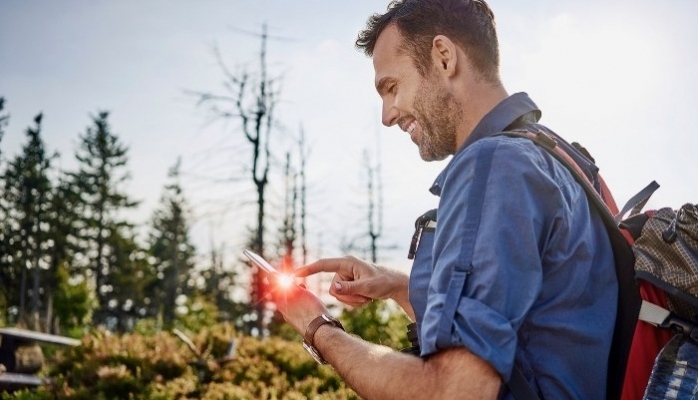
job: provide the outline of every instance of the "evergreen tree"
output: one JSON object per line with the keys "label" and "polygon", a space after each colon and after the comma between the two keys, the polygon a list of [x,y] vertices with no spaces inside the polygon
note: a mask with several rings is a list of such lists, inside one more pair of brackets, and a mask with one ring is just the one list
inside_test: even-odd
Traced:
{"label": "evergreen tree", "polygon": [[[39,308],[45,299],[42,299],[42,281],[50,264],[46,250],[52,246],[48,236],[48,217],[51,199],[51,183],[48,176],[52,157],[47,155],[41,135],[42,113],[34,118],[35,125],[26,130],[28,142],[23,146],[21,154],[10,161],[3,175],[3,208],[5,213],[3,235],[4,250],[0,255],[2,267],[3,294],[8,304],[16,305],[19,322],[28,323],[38,327]],[[31,309],[31,321],[26,316]],[[31,306],[27,306],[28,297],[31,301]]]}
{"label": "evergreen tree", "polygon": [[[50,327],[55,333],[59,333],[62,329],[76,329],[85,321],[92,311],[93,305],[92,298],[85,295],[83,291],[89,288],[83,271],[73,267],[76,255],[78,230],[76,225],[80,218],[78,214],[78,207],[80,203],[80,195],[67,176],[61,176],[55,186],[51,200],[48,221],[49,236],[52,246],[45,251],[49,257],[51,274],[47,276],[45,283],[46,297],[49,302],[47,320]],[[69,301],[75,304],[61,304],[61,301]],[[74,310],[81,310],[73,313]],[[79,291],[79,296],[75,295]]]}
{"label": "evergreen tree", "polygon": [[127,332],[133,329],[138,319],[153,316],[152,305],[155,301],[149,290],[156,278],[152,265],[148,261],[148,252],[138,245],[128,226],[110,226],[106,228],[110,233],[106,240],[103,255],[105,264],[110,266],[110,273],[103,275],[102,296],[103,304],[100,304],[99,313],[99,322],[104,323],[109,329],[121,332]]}
{"label": "evergreen tree", "polygon": [[58,333],[78,338],[82,336],[82,328],[87,324],[92,311],[94,307],[92,293],[87,282],[84,278],[77,280],[75,276],[71,276],[71,270],[68,263],[60,263],[55,270],[55,290],[52,297],[54,301],[53,322],[59,329],[54,329],[54,333]]}
{"label": "evergreen tree", "polygon": [[179,295],[190,295],[193,284],[188,284],[189,278],[194,267],[195,248],[189,241],[190,209],[184,196],[180,182],[180,159],[174,166],[169,173],[170,182],[166,185],[159,209],[154,212],[150,240],[150,253],[153,257],[158,279],[155,289],[157,295],[158,305],[161,310],[164,325],[167,329],[171,327],[175,317],[176,300]]}
{"label": "evergreen tree", "polygon": [[128,258],[120,257],[118,253],[120,244],[128,248],[131,244],[124,243],[129,234],[125,233],[132,225],[123,219],[121,212],[134,207],[138,204],[129,199],[122,186],[131,178],[126,169],[128,150],[111,130],[108,120],[109,112],[101,111],[93,119],[93,123],[81,137],[76,157],[79,163],[79,171],[70,174],[71,182],[80,198],[76,211],[80,217],[76,222],[79,251],[76,255],[76,265],[86,269],[94,284],[98,309],[94,316],[96,323],[105,323],[107,316],[113,315],[114,305],[109,306],[107,293],[115,288],[107,286],[108,275],[123,273],[129,269]]}
{"label": "evergreen tree", "polygon": [[213,302],[219,311],[219,318],[223,321],[228,321],[234,324],[238,332],[250,334],[257,325],[256,320],[257,316],[255,305],[246,300],[236,300],[235,289],[244,291],[244,286],[240,282],[240,268],[248,269],[247,261],[239,258],[233,263],[224,261],[224,244],[217,249],[212,240],[210,259],[210,264],[207,268],[194,270],[193,279],[198,282],[203,282],[202,286],[197,288],[198,294]]}

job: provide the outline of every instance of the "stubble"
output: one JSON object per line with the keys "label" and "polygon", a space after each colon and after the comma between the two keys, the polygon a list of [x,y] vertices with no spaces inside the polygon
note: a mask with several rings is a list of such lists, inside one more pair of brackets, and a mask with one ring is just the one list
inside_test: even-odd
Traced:
{"label": "stubble", "polygon": [[439,161],[455,153],[457,140],[457,126],[464,112],[461,102],[455,96],[439,83],[434,71],[425,78],[417,91],[414,106],[415,111],[422,127],[421,137],[418,145],[421,158],[425,161]]}

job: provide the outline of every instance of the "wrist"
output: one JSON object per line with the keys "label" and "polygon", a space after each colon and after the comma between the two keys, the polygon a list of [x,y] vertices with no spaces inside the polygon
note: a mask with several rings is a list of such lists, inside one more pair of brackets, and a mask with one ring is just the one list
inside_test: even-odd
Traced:
{"label": "wrist", "polygon": [[399,271],[392,270],[390,274],[390,285],[391,289],[388,297],[396,301],[401,301],[408,298],[408,294],[409,276]]}
{"label": "wrist", "polygon": [[376,266],[379,272],[378,273],[381,279],[381,285],[384,289],[383,294],[377,298],[386,299],[391,299],[396,300],[401,297],[403,292],[406,292],[409,279],[408,275],[400,271],[394,269],[381,266]]}
{"label": "wrist", "polygon": [[413,321],[415,320],[413,309],[409,299],[409,275],[396,271],[395,270],[394,279],[394,288],[389,297],[396,302],[405,312],[409,318]]}
{"label": "wrist", "polygon": [[327,314],[321,314],[309,323],[304,335],[303,347],[305,348],[318,363],[323,364],[327,363],[316,347],[315,340],[316,334],[319,330],[331,328],[335,329],[339,328],[344,332],[344,328],[339,320]]}

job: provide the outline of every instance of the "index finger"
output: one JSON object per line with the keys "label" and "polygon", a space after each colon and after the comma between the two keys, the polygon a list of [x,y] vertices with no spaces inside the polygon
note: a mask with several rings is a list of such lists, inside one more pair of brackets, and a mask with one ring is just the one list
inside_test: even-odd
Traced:
{"label": "index finger", "polygon": [[321,272],[338,272],[346,267],[347,260],[340,258],[328,258],[326,259],[321,259],[307,265],[299,267],[293,271],[294,277],[304,277],[315,274]]}

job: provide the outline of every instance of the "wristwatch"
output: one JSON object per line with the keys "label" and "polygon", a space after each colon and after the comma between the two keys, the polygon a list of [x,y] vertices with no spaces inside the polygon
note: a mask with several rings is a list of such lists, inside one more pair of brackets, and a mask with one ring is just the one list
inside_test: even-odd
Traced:
{"label": "wristwatch", "polygon": [[330,324],[343,330],[344,332],[344,328],[339,320],[327,314],[322,314],[309,323],[304,337],[303,348],[320,364],[327,364],[327,361],[324,360],[314,345],[314,335],[319,327],[325,324]]}

